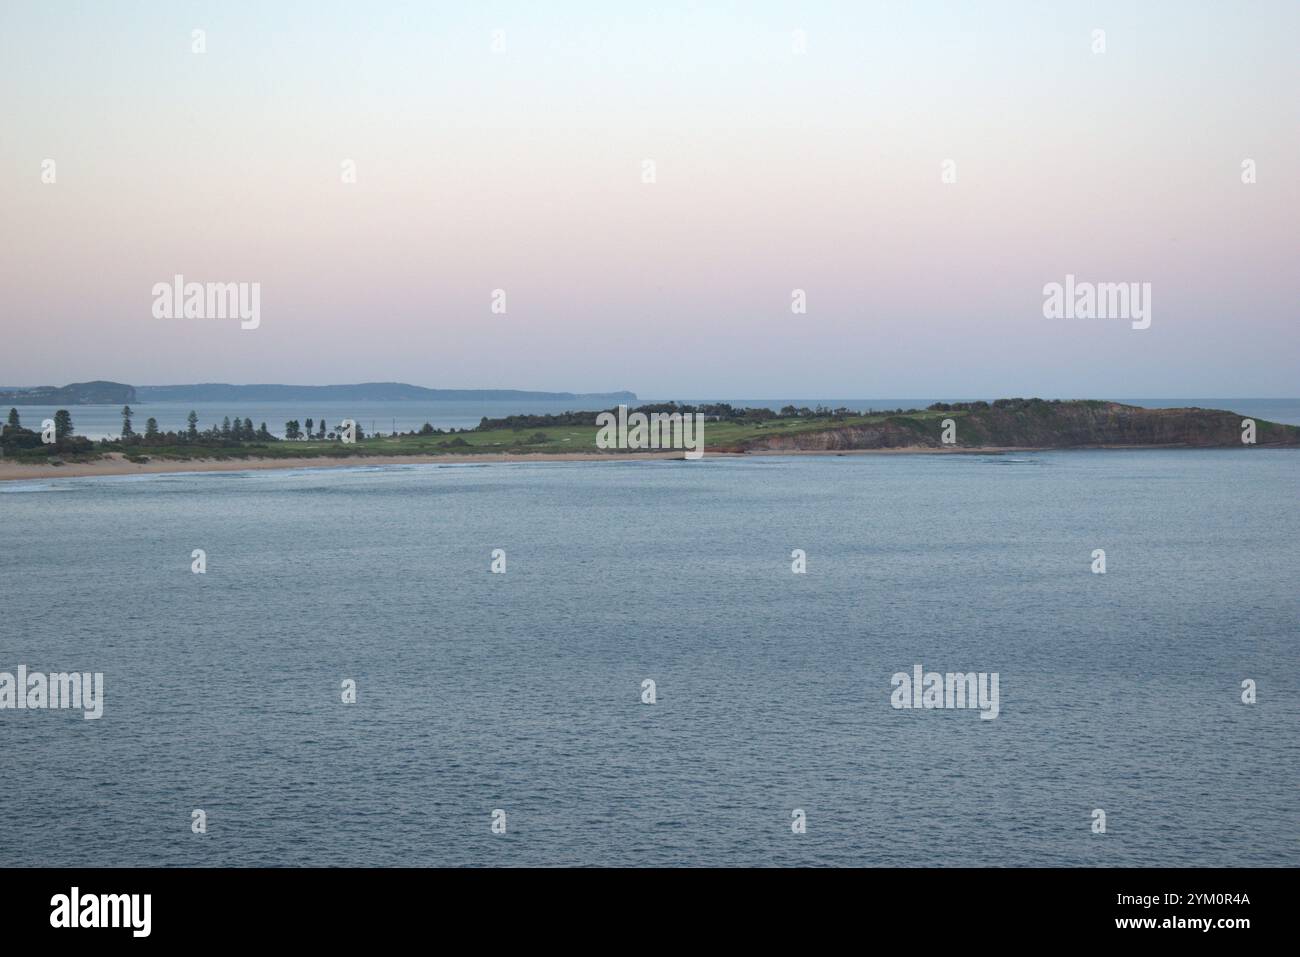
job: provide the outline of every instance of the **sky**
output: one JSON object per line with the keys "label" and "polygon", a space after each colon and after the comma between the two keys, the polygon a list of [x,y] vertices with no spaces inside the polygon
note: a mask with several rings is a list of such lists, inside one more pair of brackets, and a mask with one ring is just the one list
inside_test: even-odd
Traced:
{"label": "sky", "polygon": [[[630,389],[644,396],[996,397],[1296,396],[1300,356],[1300,2],[1045,2],[431,3],[3,2],[0,6],[0,387],[108,379],[139,385],[206,381],[316,383],[397,380],[433,387],[590,391]],[[1150,327],[1136,330],[1126,318],[1045,318],[1045,285],[1076,282],[1150,284]],[[154,287],[181,274],[186,281],[260,284],[257,328],[230,319],[156,315]]]}

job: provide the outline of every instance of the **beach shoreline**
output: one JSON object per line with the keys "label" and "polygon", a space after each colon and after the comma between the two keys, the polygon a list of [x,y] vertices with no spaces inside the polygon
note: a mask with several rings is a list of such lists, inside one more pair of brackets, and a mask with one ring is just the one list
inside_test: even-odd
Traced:
{"label": "beach shoreline", "polygon": [[[61,465],[16,463],[11,461],[0,461],[0,482],[47,479],[156,474],[230,472],[317,468],[321,469],[410,464],[513,464],[533,462],[596,462],[662,460],[684,460],[681,450],[655,452],[491,453],[423,455],[375,455],[284,457],[250,456],[246,458],[200,459],[152,459],[147,462],[132,462],[119,453],[111,453],[91,462],[67,462]],[[1042,450],[1023,448],[952,449],[916,447],[903,448],[842,450],[758,450],[746,452],[705,452],[705,458],[735,459],[756,456],[941,454],[991,454]]]}
{"label": "beach shoreline", "polygon": [[[300,469],[324,469],[414,464],[497,464],[585,462],[682,461],[685,455],[679,450],[637,452],[505,453],[323,456],[285,457],[251,456],[243,458],[199,459],[152,459],[146,462],[132,462],[120,453],[109,453],[97,460],[53,465],[47,463],[31,464],[0,461],[0,482],[26,481],[43,479],[162,474],[230,472]],[[871,449],[769,449],[738,452],[706,452],[704,458],[725,459],[778,456],[935,455],[990,455],[1064,450],[1047,447],[1000,447],[966,448],[899,447]],[[1087,449],[1161,449],[1182,448],[1186,446],[1127,445],[1123,446],[1091,446]]]}

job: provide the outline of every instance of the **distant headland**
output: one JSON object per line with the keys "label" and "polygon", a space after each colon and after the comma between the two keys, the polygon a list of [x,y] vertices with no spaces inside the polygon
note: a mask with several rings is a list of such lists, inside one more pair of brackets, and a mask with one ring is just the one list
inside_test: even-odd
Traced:
{"label": "distant headland", "polygon": [[[923,409],[881,411],[823,407],[745,408],[723,403],[691,405],[670,402],[612,409],[482,419],[476,428],[440,429],[427,423],[417,430],[366,435],[355,421],[289,420],[280,439],[263,423],[235,416],[201,429],[197,414],[191,411],[187,430],[165,431],[150,417],[142,434],[132,426],[132,409],[124,406],[122,436],[95,442],[77,434],[71,411],[61,408],[51,421],[27,424],[15,406],[0,432],[0,480],[51,476],[343,465],[363,459],[373,464],[475,459],[485,461],[677,458],[756,454],[932,453],[949,454],[1111,448],[1300,448],[1300,427],[1247,417],[1230,411],[1197,408],[1149,409],[1107,400],[1014,399],[933,404]],[[685,446],[659,440],[689,420],[696,424],[694,445]]]}
{"label": "distant headland", "polygon": [[84,405],[99,404],[118,405],[155,402],[206,402],[371,401],[530,401],[534,400],[581,401],[597,403],[625,403],[637,401],[636,393],[627,391],[583,393],[514,390],[436,389],[395,382],[379,382],[314,386],[275,384],[248,384],[206,383],[183,385],[134,386],[117,382],[99,380],[56,387],[0,388],[0,403],[11,405]]}

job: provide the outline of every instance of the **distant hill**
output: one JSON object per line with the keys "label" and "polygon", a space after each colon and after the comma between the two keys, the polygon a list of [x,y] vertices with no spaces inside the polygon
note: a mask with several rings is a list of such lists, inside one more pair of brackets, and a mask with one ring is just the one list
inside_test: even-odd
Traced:
{"label": "distant hill", "polygon": [[[1194,408],[1150,409],[1101,400],[1051,400],[1014,398],[985,402],[937,403],[926,410],[876,416],[867,421],[809,428],[780,434],[744,436],[734,444],[741,450],[824,451],[900,448],[943,448],[941,422],[950,418],[955,428],[953,449],[1003,448],[1044,449],[1120,447],[1242,447],[1242,426],[1247,417],[1229,411]],[[1300,427],[1256,420],[1256,446],[1300,446]]]}
{"label": "distant hill", "polygon": [[44,386],[16,389],[0,389],[0,403],[12,405],[84,405],[99,404],[122,405],[137,401],[137,389],[127,384],[98,380],[84,383],[75,383],[60,387]]}
{"label": "distant hill", "polygon": [[546,400],[594,402],[602,405],[635,402],[637,398],[634,392],[582,393],[510,390],[433,389],[395,382],[313,386],[273,384],[238,385],[222,383],[208,383],[187,385],[135,386],[107,381],[95,381],[58,387],[0,388],[0,402],[12,405],[82,405],[99,404],[118,405],[155,402],[262,402],[323,400],[328,401],[419,401]]}
{"label": "distant hill", "polygon": [[327,401],[427,401],[484,400],[531,400],[544,399],[623,403],[636,400],[635,393],[624,391],[604,393],[578,393],[511,390],[434,389],[394,382],[312,386],[273,384],[238,385],[222,383],[208,383],[188,385],[138,386],[135,390],[136,402],[185,402],[256,401],[265,402],[322,400]]}

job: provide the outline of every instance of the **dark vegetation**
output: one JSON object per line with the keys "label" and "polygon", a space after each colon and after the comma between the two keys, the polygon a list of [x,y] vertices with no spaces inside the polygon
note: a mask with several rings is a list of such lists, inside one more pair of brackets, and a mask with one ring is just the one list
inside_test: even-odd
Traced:
{"label": "dark vegetation", "polygon": [[[699,404],[660,403],[637,406],[628,413],[704,415],[706,450],[717,452],[804,450],[813,451],[906,448],[1080,448],[1110,446],[1241,447],[1242,416],[1228,411],[1199,409],[1148,409],[1097,400],[1010,398],[991,401],[935,403],[925,409],[865,410],[823,407],[743,408],[724,403]],[[368,436],[354,424],[354,442],[345,442],[343,425],[312,418],[286,421],[282,439],[247,418],[229,417],[200,430],[197,414],[190,412],[186,429],[163,432],[152,417],[139,432],[132,408],[123,407],[121,436],[96,442],[75,434],[70,411],[60,408],[49,426],[25,427],[15,406],[0,432],[0,454],[6,459],[32,463],[95,459],[106,453],[120,453],[133,461],[261,456],[287,457],[501,453],[567,453],[609,451],[596,448],[598,410],[482,419],[476,429],[440,429],[427,422],[417,430]],[[1300,446],[1300,428],[1258,420],[1257,446]],[[945,423],[950,423],[956,440],[950,445],[941,441]]]}

